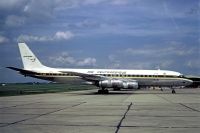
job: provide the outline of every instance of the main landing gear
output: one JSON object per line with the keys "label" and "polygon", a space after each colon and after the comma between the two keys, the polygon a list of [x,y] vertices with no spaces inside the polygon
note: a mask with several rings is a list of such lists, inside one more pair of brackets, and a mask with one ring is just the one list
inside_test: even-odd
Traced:
{"label": "main landing gear", "polygon": [[98,94],[108,94],[109,92],[109,90],[104,88],[101,89],[101,87],[98,91]]}

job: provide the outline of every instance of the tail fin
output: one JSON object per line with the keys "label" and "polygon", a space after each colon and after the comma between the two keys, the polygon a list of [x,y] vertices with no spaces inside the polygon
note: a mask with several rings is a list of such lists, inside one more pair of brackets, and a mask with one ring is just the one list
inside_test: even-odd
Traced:
{"label": "tail fin", "polygon": [[18,43],[19,48],[23,64],[25,70],[30,70],[36,68],[43,68],[46,66],[42,65],[42,64],[38,59],[29,48],[26,44],[27,43]]}

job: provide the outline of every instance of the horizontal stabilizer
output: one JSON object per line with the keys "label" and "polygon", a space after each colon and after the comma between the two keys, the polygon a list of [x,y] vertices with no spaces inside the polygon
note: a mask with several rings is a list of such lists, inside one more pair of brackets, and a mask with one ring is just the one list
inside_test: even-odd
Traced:
{"label": "horizontal stabilizer", "polygon": [[16,71],[17,71],[24,75],[29,74],[36,74],[36,72],[31,71],[18,68],[12,67],[5,67]]}

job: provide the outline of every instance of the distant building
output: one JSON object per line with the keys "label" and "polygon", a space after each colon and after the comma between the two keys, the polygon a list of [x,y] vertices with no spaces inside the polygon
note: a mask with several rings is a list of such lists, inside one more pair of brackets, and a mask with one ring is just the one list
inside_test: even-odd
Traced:
{"label": "distant building", "polygon": [[192,80],[194,82],[190,85],[186,87],[189,87],[196,88],[200,87],[200,76],[185,76],[186,78]]}

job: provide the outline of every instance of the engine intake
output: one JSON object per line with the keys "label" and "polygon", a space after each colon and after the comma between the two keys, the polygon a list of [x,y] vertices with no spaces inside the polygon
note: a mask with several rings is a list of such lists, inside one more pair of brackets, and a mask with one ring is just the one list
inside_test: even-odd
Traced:
{"label": "engine intake", "polygon": [[112,79],[114,80],[107,80],[99,81],[98,86],[104,88],[115,88],[130,89],[138,89],[138,83],[135,81],[128,81],[116,80]]}

